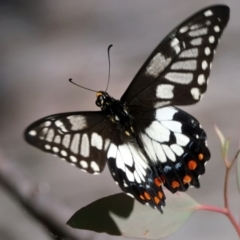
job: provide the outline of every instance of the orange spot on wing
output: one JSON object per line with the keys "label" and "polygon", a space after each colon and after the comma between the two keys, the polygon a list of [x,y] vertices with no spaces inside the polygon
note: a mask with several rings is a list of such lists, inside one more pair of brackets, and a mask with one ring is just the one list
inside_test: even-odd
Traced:
{"label": "orange spot on wing", "polygon": [[159,198],[162,199],[163,198],[163,194],[160,190],[158,193]]}
{"label": "orange spot on wing", "polygon": [[144,195],[147,200],[150,200],[151,199],[150,195],[146,192],[144,192]]}
{"label": "orange spot on wing", "polygon": [[155,177],[154,182],[157,187],[160,187],[162,183],[158,178],[156,178]]}
{"label": "orange spot on wing", "polygon": [[144,196],[140,195],[140,197],[139,195],[140,199],[145,200]]}
{"label": "orange spot on wing", "polygon": [[178,188],[180,185],[178,181],[173,181],[172,184],[172,188]]}
{"label": "orange spot on wing", "polygon": [[204,158],[204,156],[201,152],[199,155],[198,153],[198,158],[199,160],[203,160]]}
{"label": "orange spot on wing", "polygon": [[160,200],[158,197],[154,197],[154,200],[156,204],[159,204]]}
{"label": "orange spot on wing", "polygon": [[184,176],[183,181],[185,184],[191,182],[191,178],[192,179],[189,175],[185,175],[187,176]]}
{"label": "orange spot on wing", "polygon": [[195,170],[196,166],[197,168],[197,164],[194,160],[190,160],[188,163],[188,168],[191,170]]}

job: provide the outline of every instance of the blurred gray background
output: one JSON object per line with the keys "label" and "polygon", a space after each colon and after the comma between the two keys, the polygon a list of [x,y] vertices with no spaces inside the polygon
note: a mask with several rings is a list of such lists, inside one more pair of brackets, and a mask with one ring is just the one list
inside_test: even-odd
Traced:
{"label": "blurred gray background", "polygon": [[[204,7],[217,3],[226,3],[231,9],[231,16],[229,24],[222,37],[214,62],[207,93],[199,104],[183,108],[201,122],[209,137],[208,143],[213,156],[207,166],[206,174],[201,176],[201,189],[191,189],[187,192],[200,203],[223,206],[223,185],[225,168],[220,156],[220,143],[212,127],[215,122],[227,137],[231,137],[230,158],[234,155],[239,145],[240,129],[240,83],[239,79],[240,63],[240,2],[236,0],[221,1],[193,0],[57,0],[48,1],[16,0],[0,0],[0,6],[0,133],[0,148],[7,157],[12,160],[36,182],[41,182],[49,191],[49,195],[72,209],[72,213],[87,204],[97,199],[120,191],[112,179],[107,168],[101,175],[93,176],[85,173],[59,160],[28,145],[23,141],[23,131],[31,122],[50,114],[71,111],[96,110],[94,93],[75,87],[66,80],[70,77],[82,85],[98,90],[105,90],[108,72],[107,53],[107,45],[113,44],[111,55],[111,80],[108,92],[116,98],[120,97],[146,58],[167,33],[187,17]],[[0,190],[0,240],[45,240],[49,239],[42,227],[23,210],[16,203],[5,191]],[[180,239],[237,239],[237,235],[228,220],[223,215],[207,212],[196,212],[179,231],[168,237],[167,240]],[[239,196],[236,185],[236,175],[234,170],[230,182],[230,201],[235,217],[239,220]],[[84,231],[83,237],[100,240],[121,239],[112,236]]]}

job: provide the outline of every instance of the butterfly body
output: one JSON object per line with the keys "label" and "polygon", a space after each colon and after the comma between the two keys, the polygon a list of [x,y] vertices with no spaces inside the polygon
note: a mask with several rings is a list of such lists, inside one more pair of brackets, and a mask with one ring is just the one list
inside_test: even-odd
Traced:
{"label": "butterfly body", "polygon": [[219,40],[229,18],[229,8],[224,5],[216,5],[201,10],[183,22],[171,32],[167,36],[157,47],[142,66],[119,101],[113,98],[106,92],[102,91],[97,92],[96,104],[102,111],[75,112],[56,114],[40,119],[29,126],[25,132],[25,138],[27,142],[44,151],[56,155],[84,171],[94,174],[99,174],[104,169],[106,162],[114,180],[124,192],[132,196],[140,202],[156,208],[162,212],[161,207],[165,205],[165,197],[162,186],[164,186],[173,193],[180,191],[186,191],[190,186],[199,187],[199,176],[205,173],[205,164],[210,158],[210,153],[207,144],[207,136],[201,125],[194,117],[178,108],[174,105],[186,105],[193,104],[199,101],[206,90],[213,59]]}
{"label": "butterfly body", "polygon": [[114,127],[118,129],[121,132],[118,134],[122,134],[125,135],[129,137],[134,135],[133,124],[133,120],[131,116],[129,114],[126,106],[120,101],[113,98],[106,92],[99,91],[98,93],[97,91],[97,96],[96,105],[101,108],[103,112],[111,122],[115,125]]}

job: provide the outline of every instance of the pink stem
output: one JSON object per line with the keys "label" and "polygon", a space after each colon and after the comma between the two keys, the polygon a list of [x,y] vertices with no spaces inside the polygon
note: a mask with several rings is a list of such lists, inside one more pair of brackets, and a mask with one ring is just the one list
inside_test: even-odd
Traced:
{"label": "pink stem", "polygon": [[226,208],[224,208],[208,205],[200,205],[195,209],[198,210],[202,210],[214,212],[220,213],[226,215],[227,215],[227,211],[228,212]]}

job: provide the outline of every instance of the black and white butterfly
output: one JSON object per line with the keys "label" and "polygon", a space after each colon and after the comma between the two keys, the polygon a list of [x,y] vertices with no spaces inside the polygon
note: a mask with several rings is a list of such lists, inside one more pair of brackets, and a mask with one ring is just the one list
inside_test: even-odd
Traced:
{"label": "black and white butterfly", "polygon": [[198,102],[206,89],[212,62],[219,39],[229,19],[229,8],[224,5],[216,5],[204,9],[189,18],[173,30],[156,48],[141,68],[119,101],[115,100],[104,91],[97,92],[96,104],[102,111],[76,112],[57,114],[46,117],[35,122],[26,129],[25,136],[27,142],[47,152],[57,155],[72,164],[89,173],[98,174],[104,169],[106,161],[113,178],[124,192],[131,195],[140,202],[157,208],[162,212],[161,207],[165,205],[165,196],[162,188],[162,184],[173,193],[177,191],[185,191],[191,186],[200,187],[198,177],[205,172],[205,164],[210,158],[210,153],[207,147],[206,134],[197,120],[187,113],[173,105],[188,105]]}

